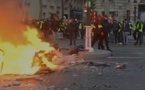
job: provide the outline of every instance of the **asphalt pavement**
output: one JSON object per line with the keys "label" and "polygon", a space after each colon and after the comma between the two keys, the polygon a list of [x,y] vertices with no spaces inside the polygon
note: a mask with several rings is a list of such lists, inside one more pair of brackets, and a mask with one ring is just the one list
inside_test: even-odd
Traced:
{"label": "asphalt pavement", "polygon": [[[87,59],[87,60],[92,59],[104,57],[107,57],[111,55],[111,52],[107,50],[101,50],[97,49],[97,43],[96,43],[93,48],[93,52],[83,52],[85,51],[79,52],[79,54],[80,58]],[[55,42],[59,44],[57,45],[61,48],[73,48],[80,45],[85,46],[85,39],[79,39],[79,37],[76,41],[76,45],[69,45],[69,39],[56,39],[56,41]]]}
{"label": "asphalt pavement", "polygon": [[[82,60],[76,59],[81,63],[72,62],[65,68],[64,69],[52,72],[47,71],[47,72],[41,74],[35,75],[1,75],[0,78],[0,90],[145,90],[145,84],[144,86],[145,80],[144,78],[145,74],[145,43],[142,44],[144,45],[140,45],[134,46],[134,41],[131,36],[130,38],[129,44],[125,45],[110,44],[110,47],[113,51],[111,56],[97,57],[95,55],[91,55],[91,53],[89,59]],[[58,40],[57,43],[58,43],[60,47],[66,47],[70,48],[75,46],[69,46],[69,43],[67,39],[65,40]],[[85,41],[81,40],[76,44],[83,44],[84,42]],[[70,60],[69,56],[68,58],[68,62]],[[97,49],[94,50],[98,51]],[[86,56],[86,54],[83,55]]]}
{"label": "asphalt pavement", "polygon": [[[110,46],[113,51],[113,52],[112,56],[93,59],[87,60],[90,62],[96,63],[100,62],[102,63],[106,63],[110,65],[109,67],[105,67],[101,66],[101,67],[98,66],[94,67],[84,68],[68,72],[60,73],[55,73],[48,76],[49,82],[48,86],[53,87],[57,90],[145,90],[145,78],[144,80],[145,72],[145,45],[144,43],[141,47],[140,45],[134,46],[133,43],[134,42],[133,40],[127,45],[117,45],[111,44]],[[115,68],[119,65],[125,65],[125,68]]]}

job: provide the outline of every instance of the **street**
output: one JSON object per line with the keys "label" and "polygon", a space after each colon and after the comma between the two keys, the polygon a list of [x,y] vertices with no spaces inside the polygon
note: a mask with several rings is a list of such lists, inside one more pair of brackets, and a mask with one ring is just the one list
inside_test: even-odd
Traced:
{"label": "street", "polygon": [[[144,82],[145,84],[145,79],[143,79],[145,75],[145,67],[144,63],[145,55],[144,57],[145,49],[144,44],[141,46],[135,46],[133,45],[133,41],[132,41],[127,45],[117,45],[111,44],[110,46],[113,52],[112,51],[112,56],[101,58],[97,58],[94,60],[85,60],[85,62],[96,63],[104,63],[110,65],[108,66],[103,65],[97,66],[89,65],[85,63],[77,65],[72,66],[61,71],[57,71],[53,73],[42,74],[35,77],[35,75],[32,75],[32,78],[28,79],[26,79],[30,76],[24,75],[24,77],[20,75],[10,75],[11,77],[10,79],[8,75],[1,76],[0,87],[1,85],[0,90],[26,90],[24,89],[31,90],[143,90],[145,89]],[[124,68],[116,68],[117,66],[122,64],[127,66]],[[62,42],[67,42],[64,40],[60,40],[59,43],[62,44]],[[9,83],[12,82],[19,85],[14,85],[14,86]],[[68,44],[67,43],[63,43],[63,44],[65,48]],[[16,77],[18,77],[22,79],[17,81]],[[5,83],[10,84],[10,85],[5,85],[7,84]]]}
{"label": "street", "polygon": [[0,90],[145,90],[145,78],[144,80],[145,72],[145,26],[145,0],[1,0],[0,5],[0,9],[1,13],[0,18],[0,83]]}
{"label": "street", "polygon": [[[48,77],[50,82],[49,86],[54,86],[60,88],[69,88],[65,90],[143,90],[145,89],[144,82],[145,84],[145,80],[143,79],[145,74],[144,63],[145,63],[144,59],[145,59],[144,55],[145,51],[144,52],[145,48],[144,46],[135,46],[130,44],[126,46],[120,45],[111,45],[111,47],[113,51],[113,56],[111,56],[107,58],[99,58],[95,60],[91,60],[89,61],[98,62],[103,62],[108,63],[112,66],[108,67],[98,67],[94,69],[90,70],[80,69],[76,71],[73,71],[62,74],[57,74],[57,77],[56,75],[55,79],[51,77],[55,77],[54,76]],[[115,69],[115,68],[117,64],[126,64],[126,69]],[[72,89],[69,89],[70,88]]]}

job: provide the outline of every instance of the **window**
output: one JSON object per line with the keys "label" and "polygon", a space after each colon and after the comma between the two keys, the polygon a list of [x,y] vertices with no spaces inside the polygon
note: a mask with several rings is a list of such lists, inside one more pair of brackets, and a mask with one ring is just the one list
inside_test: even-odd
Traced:
{"label": "window", "polygon": [[109,0],[110,2],[114,2],[114,0]]}
{"label": "window", "polygon": [[102,10],[102,16],[106,15],[105,14],[104,10],[103,12]]}
{"label": "window", "polygon": [[24,0],[24,2],[26,5],[30,5],[30,0]]}
{"label": "window", "polygon": [[43,8],[47,8],[47,5],[43,5]]}
{"label": "window", "polygon": [[145,0],[142,0],[139,2],[144,3],[145,3]]}
{"label": "window", "polygon": [[51,4],[50,9],[54,9],[54,6],[52,5]]}

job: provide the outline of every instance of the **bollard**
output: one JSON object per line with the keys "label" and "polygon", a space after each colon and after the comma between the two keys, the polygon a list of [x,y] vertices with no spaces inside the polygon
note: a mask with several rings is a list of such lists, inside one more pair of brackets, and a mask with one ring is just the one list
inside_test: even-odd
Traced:
{"label": "bollard", "polygon": [[91,26],[86,26],[86,30],[85,39],[85,50],[91,52],[93,51],[93,49],[91,45],[92,39],[92,31],[93,27]]}

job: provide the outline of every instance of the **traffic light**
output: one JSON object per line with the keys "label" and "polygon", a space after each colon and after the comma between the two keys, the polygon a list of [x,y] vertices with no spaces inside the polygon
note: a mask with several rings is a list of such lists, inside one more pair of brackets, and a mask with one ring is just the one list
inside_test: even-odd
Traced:
{"label": "traffic light", "polygon": [[85,6],[87,7],[85,8],[91,8],[92,6],[92,1],[88,0],[86,0]]}
{"label": "traffic light", "polygon": [[85,0],[85,5],[87,12],[87,23],[86,21],[87,25],[90,25],[93,14],[92,11],[92,1],[90,0]]}
{"label": "traffic light", "polygon": [[92,6],[92,2],[90,1],[88,1],[88,7],[91,7]]}

